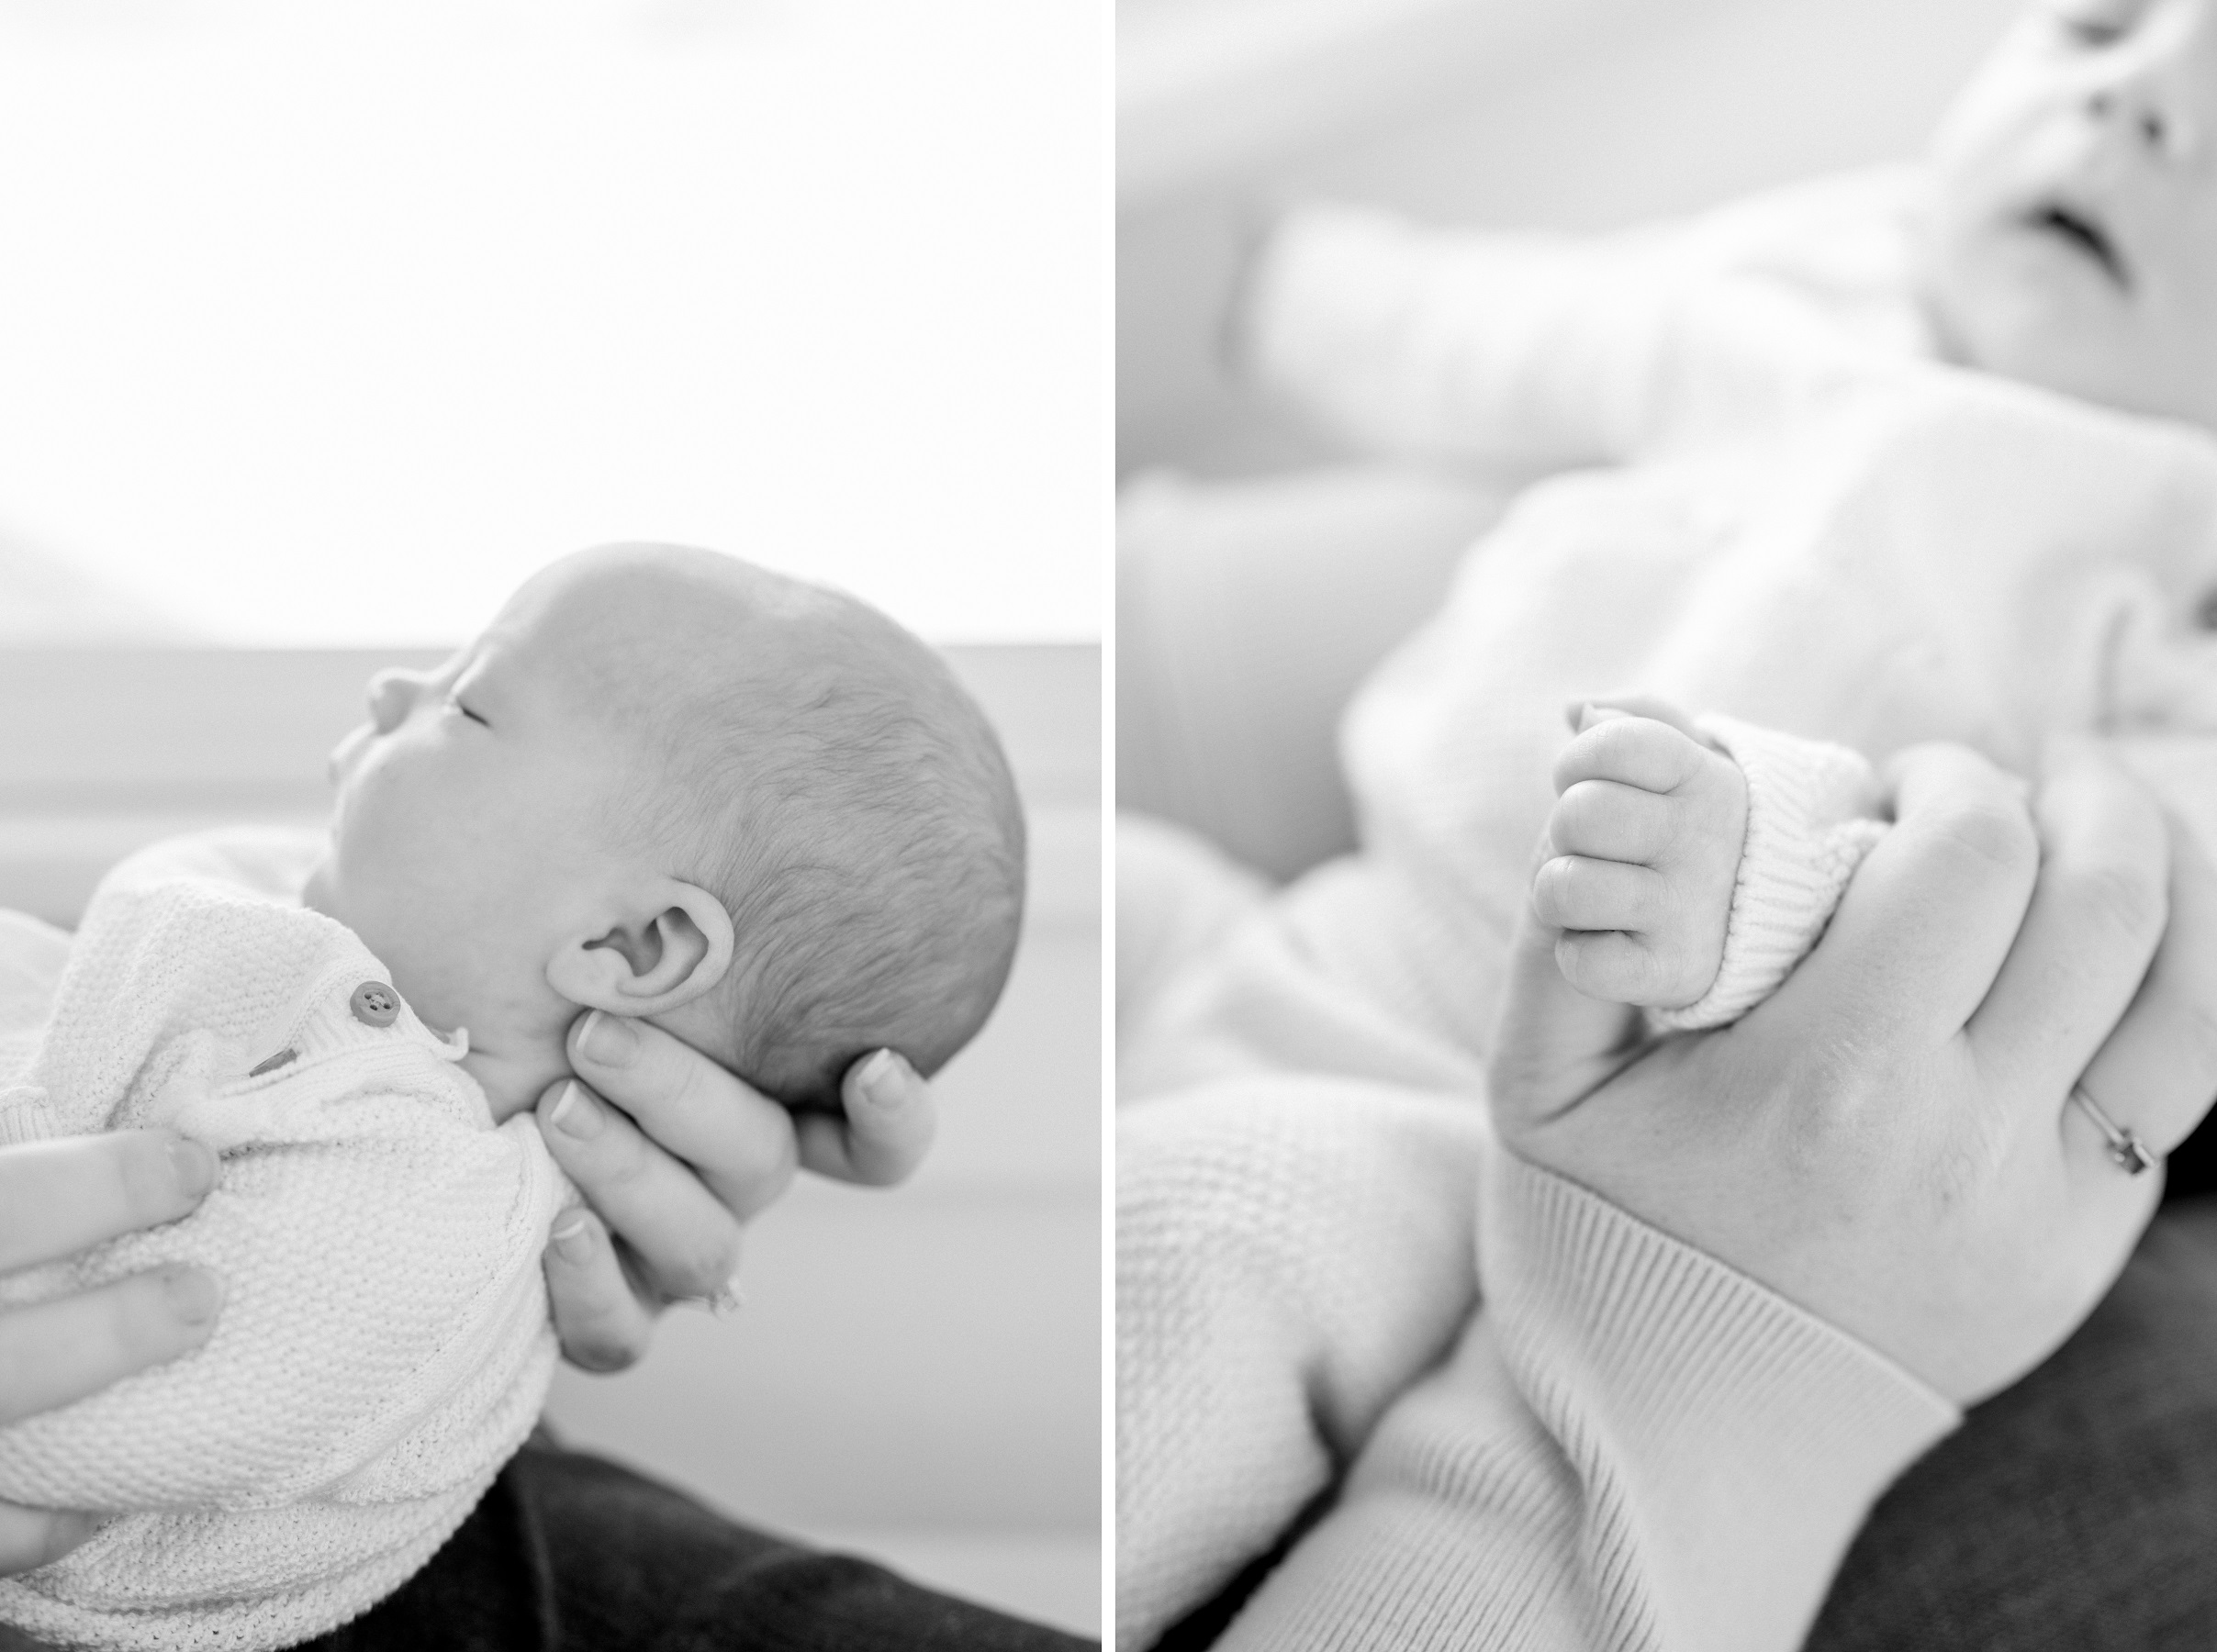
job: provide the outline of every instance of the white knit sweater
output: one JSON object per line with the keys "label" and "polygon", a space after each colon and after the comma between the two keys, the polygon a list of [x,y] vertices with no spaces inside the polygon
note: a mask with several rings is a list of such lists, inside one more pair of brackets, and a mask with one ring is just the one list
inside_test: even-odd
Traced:
{"label": "white knit sweater", "polygon": [[158,844],[116,867],[92,898],[45,1019],[26,1025],[43,941],[18,922],[6,932],[19,962],[0,1027],[0,1125],[14,1140],[161,1123],[208,1144],[222,1156],[221,1183],[187,1219],[6,1280],[5,1300],[27,1302],[161,1264],[192,1261],[219,1277],[227,1295],[211,1339],[197,1352],[0,1432],[0,1501],[117,1513],[62,1560],[0,1583],[0,1618],[57,1645],[122,1648],[230,1647],[244,1652],[292,1645],[354,1617],[411,1576],[461,1522],[535,1422],[556,1356],[539,1261],[550,1221],[569,1192],[527,1117],[494,1128],[483,1091],[455,1063],[464,1049],[401,1009],[383,1028],[353,1012],[357,988],[390,978],[351,931],[297,902],[315,843],[288,834],[236,832]]}

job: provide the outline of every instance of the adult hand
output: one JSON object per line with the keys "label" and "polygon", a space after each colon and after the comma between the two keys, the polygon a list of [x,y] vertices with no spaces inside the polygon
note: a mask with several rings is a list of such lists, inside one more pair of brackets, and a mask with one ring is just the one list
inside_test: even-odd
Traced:
{"label": "adult hand", "polygon": [[[218,1178],[218,1159],[208,1148],[162,1131],[131,1131],[0,1148],[0,1272],[62,1259],[104,1240],[178,1219],[195,1209]],[[182,1266],[154,1269],[31,1306],[0,1310],[0,1426],[61,1406],[200,1345],[211,1333],[222,1298],[221,1284],[205,1270]],[[91,1515],[0,1504],[0,1576],[43,1565],[83,1542],[94,1530]]]}
{"label": "adult hand", "polygon": [[[1951,1399],[1967,1404],[2000,1390],[2038,1364],[2076,1328],[2111,1286],[2158,1200],[2161,1176],[2127,1176],[2108,1155],[2099,1129],[2067,1098],[2076,1081],[2160,1155],[2189,1134],[2217,1088],[2217,874],[2144,793],[2088,747],[2058,752],[2030,810],[2016,782],[1959,747],[1908,752],[1891,768],[1897,826],[1864,861],[1823,940],[1774,998],[1728,1030],[1643,1046],[1619,1007],[1600,1008],[1565,986],[1553,960],[1554,933],[1525,915],[1493,1076],[1495,1121],[1507,1145],[1745,1272],[1895,1359]],[[1596,1037],[1597,1015],[1616,1016],[1617,1038]]]}
{"label": "adult hand", "polygon": [[549,1087],[535,1113],[553,1156],[581,1188],[591,1208],[558,1217],[543,1258],[555,1324],[566,1357],[585,1369],[609,1372],[630,1365],[646,1350],[655,1315],[671,1300],[722,1298],[737,1266],[741,1227],[784,1194],[798,1166],[851,1182],[882,1186],[903,1180],[927,1152],[935,1125],[930,1088],[901,1056],[884,1050],[855,1062],[842,1080],[843,1114],[796,1113],[763,1095],[681,1041],[649,1024],[594,1011],[572,1024],[567,1048],[577,1078]]}

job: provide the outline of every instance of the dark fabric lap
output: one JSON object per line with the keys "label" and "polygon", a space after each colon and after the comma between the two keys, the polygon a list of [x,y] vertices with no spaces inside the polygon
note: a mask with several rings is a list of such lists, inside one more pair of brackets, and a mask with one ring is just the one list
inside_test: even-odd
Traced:
{"label": "dark fabric lap", "polygon": [[364,1617],[308,1645],[318,1652],[1071,1652],[1093,1644],[928,1591],[866,1560],[811,1551],[733,1524],[675,1491],[603,1460],[534,1442],[513,1460],[467,1522],[417,1577]]}
{"label": "dark fabric lap", "polygon": [[[1913,1467],[1880,1502],[1845,1559],[1806,1652],[2065,1651],[2217,1647],[2217,1194],[2202,1192],[2168,1200],[2109,1298],[2065,1346],[2022,1382],[1974,1410],[1960,1431]],[[2196,1166],[2181,1163],[2175,1195],[2208,1185]]]}

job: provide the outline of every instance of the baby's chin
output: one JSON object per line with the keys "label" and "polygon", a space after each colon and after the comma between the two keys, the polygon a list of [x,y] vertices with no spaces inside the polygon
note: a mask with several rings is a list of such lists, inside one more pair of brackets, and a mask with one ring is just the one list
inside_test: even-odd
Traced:
{"label": "baby's chin", "polygon": [[327,849],[325,854],[318,860],[302,887],[301,902],[304,907],[344,922],[346,919],[337,907],[335,883],[332,874],[332,853]]}

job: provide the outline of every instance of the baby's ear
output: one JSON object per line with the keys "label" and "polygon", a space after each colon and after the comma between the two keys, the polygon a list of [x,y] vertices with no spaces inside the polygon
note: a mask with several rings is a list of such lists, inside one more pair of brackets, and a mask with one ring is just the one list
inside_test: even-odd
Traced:
{"label": "baby's ear", "polygon": [[732,962],[734,932],[721,901],[696,885],[662,877],[637,894],[633,911],[599,932],[566,940],[546,965],[546,980],[561,997],[580,1006],[633,1017],[663,1014],[705,994],[723,978]]}

